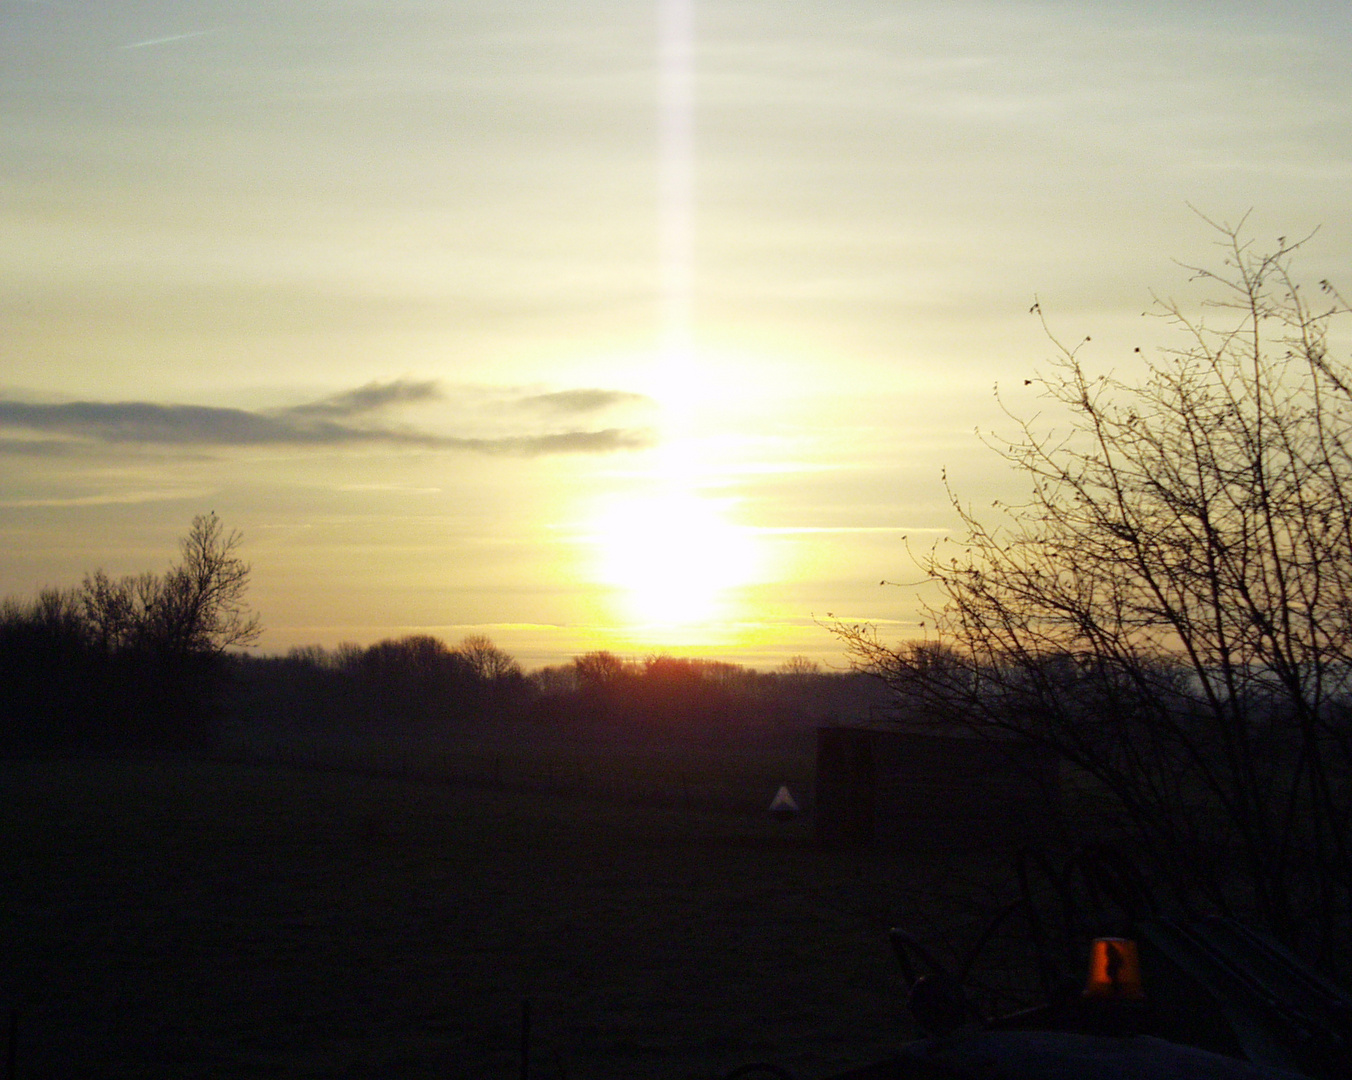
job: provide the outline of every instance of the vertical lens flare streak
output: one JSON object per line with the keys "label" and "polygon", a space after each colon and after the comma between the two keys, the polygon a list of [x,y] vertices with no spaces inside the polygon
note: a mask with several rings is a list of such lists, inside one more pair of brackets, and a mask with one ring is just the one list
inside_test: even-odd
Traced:
{"label": "vertical lens flare streak", "polygon": [[749,533],[725,520],[726,498],[715,500],[701,492],[709,483],[708,463],[701,463],[692,430],[702,384],[694,349],[694,0],[658,0],[657,228],[660,300],[659,346],[654,361],[654,394],[665,412],[667,434],[653,471],[638,490],[598,514],[595,539],[599,561],[597,578],[619,591],[623,616],[631,631],[681,635],[681,629],[736,621],[726,598],[753,575],[755,560]]}
{"label": "vertical lens flare streak", "polygon": [[674,363],[689,348],[693,283],[694,151],[693,0],[659,0],[658,13],[659,52],[658,181],[658,223],[664,364]]}

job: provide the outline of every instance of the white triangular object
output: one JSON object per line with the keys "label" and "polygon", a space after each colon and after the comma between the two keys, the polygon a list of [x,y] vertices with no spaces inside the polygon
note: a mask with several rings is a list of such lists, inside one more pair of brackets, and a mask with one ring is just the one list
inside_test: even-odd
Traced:
{"label": "white triangular object", "polygon": [[786,785],[781,785],[770,805],[769,811],[773,816],[786,818],[799,814],[799,808]]}

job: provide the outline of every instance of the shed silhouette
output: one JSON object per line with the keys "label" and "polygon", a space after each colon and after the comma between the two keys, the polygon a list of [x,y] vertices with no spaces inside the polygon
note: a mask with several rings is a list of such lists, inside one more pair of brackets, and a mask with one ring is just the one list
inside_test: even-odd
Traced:
{"label": "shed silhouette", "polygon": [[815,821],[817,839],[826,846],[886,845],[964,847],[1014,846],[1045,839],[1057,826],[1058,767],[1055,757],[1042,749],[1019,743],[907,732],[879,725],[818,728]]}

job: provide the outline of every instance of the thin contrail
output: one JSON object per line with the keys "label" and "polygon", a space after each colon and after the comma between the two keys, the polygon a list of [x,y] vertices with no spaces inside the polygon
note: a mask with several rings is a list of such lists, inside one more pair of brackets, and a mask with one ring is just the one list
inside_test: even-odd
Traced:
{"label": "thin contrail", "polygon": [[200,30],[165,36],[127,44],[118,47],[123,50],[142,48],[209,35],[222,32],[221,27],[216,29]]}

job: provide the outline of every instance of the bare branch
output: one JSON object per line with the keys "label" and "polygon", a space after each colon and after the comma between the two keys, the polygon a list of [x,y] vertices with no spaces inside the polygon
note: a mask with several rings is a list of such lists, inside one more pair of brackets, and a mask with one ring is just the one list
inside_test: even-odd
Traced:
{"label": "bare branch", "polygon": [[1052,333],[1039,300],[1032,305],[1054,350],[1049,368],[1031,380],[1048,406],[1029,418],[1006,409],[1014,435],[981,437],[1029,486],[1029,496],[986,521],[948,490],[967,531],[955,554],[935,548],[917,560],[943,597],[925,616],[936,636],[923,642],[888,647],[867,625],[836,626],[858,666],[887,680],[907,721],[994,737],[1030,740],[1054,749],[1110,800],[1118,825],[1181,903],[1244,911],[1293,945],[1317,924],[1326,961],[1352,962],[1352,823],[1343,808],[1352,788],[1352,400],[1352,371],[1328,356],[1329,325],[1351,311],[1331,285],[1321,285],[1331,304],[1311,309],[1290,267],[1305,238],[1262,251],[1244,234],[1246,217],[1234,226],[1211,221],[1223,253],[1220,268],[1190,267],[1194,283],[1209,290],[1196,318],[1175,301],[1156,301],[1156,312],[1180,332],[1182,346],[1162,352],[1137,383],[1087,371],[1080,351]]}

